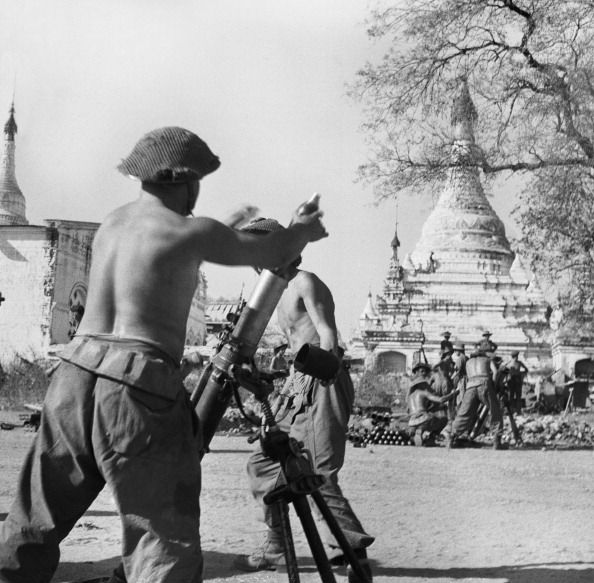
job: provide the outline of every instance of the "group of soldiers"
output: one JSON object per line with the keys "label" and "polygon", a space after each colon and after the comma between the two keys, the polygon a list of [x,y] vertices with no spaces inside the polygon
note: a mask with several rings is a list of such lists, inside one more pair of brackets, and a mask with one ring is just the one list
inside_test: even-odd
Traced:
{"label": "group of soldiers", "polygon": [[410,432],[416,445],[423,446],[436,445],[443,432],[448,447],[471,447],[475,445],[474,438],[479,430],[478,426],[487,412],[489,417],[489,427],[493,435],[493,448],[502,450],[503,418],[503,407],[511,415],[520,411],[522,403],[522,388],[524,377],[528,370],[524,363],[519,360],[519,351],[512,351],[510,360],[504,363],[502,357],[496,354],[497,344],[490,339],[492,335],[488,330],[484,332],[480,341],[475,344],[471,353],[467,355],[463,344],[459,342],[452,343],[450,331],[445,331],[441,343],[440,360],[433,366],[429,365],[425,358],[419,360],[414,366],[408,398]]}

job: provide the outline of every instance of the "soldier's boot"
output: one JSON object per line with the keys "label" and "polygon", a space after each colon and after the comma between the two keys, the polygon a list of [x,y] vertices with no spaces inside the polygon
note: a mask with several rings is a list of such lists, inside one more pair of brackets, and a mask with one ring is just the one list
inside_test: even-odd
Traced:
{"label": "soldier's boot", "polygon": [[493,443],[493,449],[496,450],[504,450],[509,449],[507,445],[502,443],[501,440],[501,436],[497,434],[494,438]]}
{"label": "soldier's boot", "polygon": [[269,533],[267,533],[261,547],[249,555],[241,555],[236,558],[233,565],[243,571],[259,571],[266,570],[273,571],[285,564],[283,545],[282,541]]}
{"label": "soldier's boot", "polygon": [[447,449],[451,449],[456,447],[456,445],[457,437],[452,433],[448,433],[446,437],[446,445]]}

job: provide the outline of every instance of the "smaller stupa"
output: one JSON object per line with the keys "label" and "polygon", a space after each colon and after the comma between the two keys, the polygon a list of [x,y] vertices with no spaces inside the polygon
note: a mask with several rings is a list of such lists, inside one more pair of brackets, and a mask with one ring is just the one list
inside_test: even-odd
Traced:
{"label": "smaller stupa", "polygon": [[27,225],[25,198],[22,193],[16,180],[15,165],[15,136],[18,130],[15,118],[14,101],[9,109],[9,117],[4,126],[4,145],[0,167],[0,225]]}

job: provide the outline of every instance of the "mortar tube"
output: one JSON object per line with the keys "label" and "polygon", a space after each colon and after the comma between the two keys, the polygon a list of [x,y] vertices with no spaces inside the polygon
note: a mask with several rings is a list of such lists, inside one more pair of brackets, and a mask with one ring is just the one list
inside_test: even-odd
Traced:
{"label": "mortar tube", "polygon": [[242,311],[238,321],[233,330],[230,339],[212,359],[212,370],[196,403],[195,410],[199,420],[199,427],[202,434],[202,454],[206,451],[227,408],[233,395],[232,384],[229,373],[231,366],[249,362],[255,354],[258,344],[279,301],[288,284],[289,279],[266,270],[261,273],[254,290]]}
{"label": "mortar tube", "polygon": [[281,297],[288,285],[289,279],[280,275],[275,274],[265,269],[261,274],[255,287],[241,314],[239,319],[231,335],[231,342],[235,344],[240,354],[246,358],[250,358],[255,354],[257,347]]}

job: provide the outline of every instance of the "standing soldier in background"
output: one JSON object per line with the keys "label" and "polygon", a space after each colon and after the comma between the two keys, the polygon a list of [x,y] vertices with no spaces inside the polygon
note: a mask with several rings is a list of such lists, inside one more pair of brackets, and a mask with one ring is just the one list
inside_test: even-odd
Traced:
{"label": "standing soldier in background", "polygon": [[[290,436],[303,443],[310,454],[314,473],[324,476],[324,483],[319,490],[364,569],[371,575],[366,549],[375,539],[366,533],[339,486],[338,475],[344,463],[347,428],[354,401],[354,390],[350,375],[341,362],[336,377],[326,385],[313,377],[292,369],[287,385],[293,394],[286,416],[278,422],[279,428],[288,432]],[[293,355],[306,343],[330,352],[341,360],[343,352],[338,344],[338,332],[335,320],[335,305],[330,289],[314,274],[297,268],[300,262],[300,258],[289,267],[294,269],[294,274],[277,307],[278,323],[289,343]],[[252,493],[262,512],[261,516],[267,527],[262,547],[251,555],[239,557],[235,565],[244,570],[275,570],[284,560],[284,546],[277,506],[264,504],[264,495],[277,486],[282,478],[279,463],[266,456],[259,445],[249,459],[247,469]],[[339,566],[348,563],[324,521],[319,521],[322,539],[330,549],[328,555],[331,564]],[[244,231],[265,234],[285,229],[273,219],[258,219],[247,225]],[[361,581],[348,565],[349,583]],[[318,514],[317,507],[313,504],[313,512]]]}
{"label": "standing soldier in background", "polygon": [[495,377],[497,373],[497,369],[485,351],[477,349],[466,362],[467,378],[466,390],[453,423],[451,435],[448,443],[448,447],[463,447],[476,420],[480,403],[488,408],[490,416],[490,427],[493,434],[493,449],[501,449],[501,439],[503,431],[503,418],[501,409],[495,389]]}
{"label": "standing soldier in background", "polygon": [[524,363],[519,360],[519,351],[515,350],[511,352],[511,358],[504,366],[509,372],[508,389],[511,409],[515,413],[521,413],[522,394],[522,390],[524,378],[528,371],[528,369]]}
{"label": "standing soldier in background", "polygon": [[49,583],[59,563],[59,545],[107,483],[112,492],[122,524],[122,564],[111,580],[138,583],[201,583],[203,563],[199,532],[200,460],[200,427],[181,379],[180,363],[185,343],[187,320],[196,287],[199,266],[205,261],[229,265],[258,265],[272,269],[285,265],[297,257],[307,243],[327,236],[318,212],[293,217],[294,225],[265,239],[238,231],[207,217],[189,218],[199,195],[200,179],[219,168],[219,160],[196,134],[177,126],[157,129],[142,137],[118,169],[142,182],[139,198],[109,213],[95,235],[86,311],[76,335],[60,356],[62,360],[47,391],[38,432],[23,465],[14,502],[0,532],[0,582],[5,583]]}
{"label": "standing soldier in background", "polygon": [[496,343],[491,340],[492,333],[486,330],[482,335],[482,339],[478,343],[476,348],[484,352],[489,356],[492,356],[496,351],[498,347]]}
{"label": "standing soldier in background", "polygon": [[453,346],[450,340],[451,334],[449,331],[445,331],[442,335],[443,339],[440,344],[440,351],[442,354],[447,351],[453,351]]}
{"label": "standing soldier in background", "polygon": [[274,354],[270,364],[270,369],[275,375],[273,382],[274,389],[273,394],[269,396],[273,413],[276,416],[289,405],[289,401],[290,395],[286,394],[285,387],[286,378],[289,376],[290,368],[289,362],[285,355],[288,344],[284,343],[274,347]]}
{"label": "standing soldier in background", "polygon": [[494,356],[491,360],[495,370],[494,377],[494,384],[495,392],[498,396],[503,416],[503,409],[505,402],[509,402],[509,384],[510,374],[507,368],[503,366],[503,359],[499,356]]}
{"label": "standing soldier in background", "polygon": [[453,346],[453,350],[452,361],[453,365],[451,374],[453,389],[458,391],[456,399],[456,409],[460,405],[465,391],[467,380],[466,366],[467,358],[465,354],[465,349],[464,344],[457,342]]}
{"label": "standing soldier in background", "polygon": [[273,357],[271,361],[270,368],[273,372],[278,372],[283,373],[288,371],[289,365],[287,360],[285,354],[288,344],[284,343],[274,348],[274,353]]}

